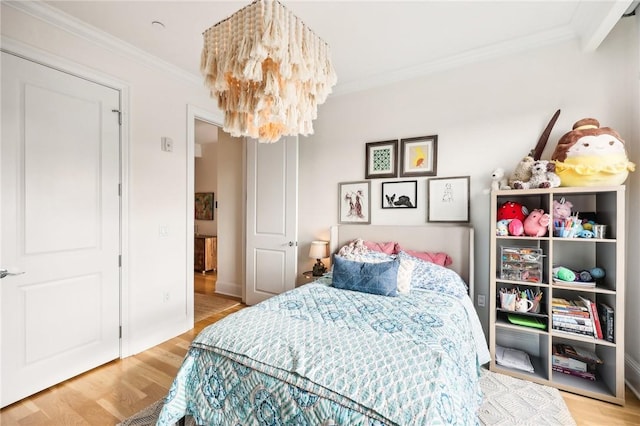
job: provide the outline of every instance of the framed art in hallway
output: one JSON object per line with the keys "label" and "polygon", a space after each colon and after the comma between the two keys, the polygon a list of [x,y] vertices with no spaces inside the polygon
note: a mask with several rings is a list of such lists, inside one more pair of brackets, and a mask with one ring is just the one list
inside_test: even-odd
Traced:
{"label": "framed art in hallway", "polygon": [[365,179],[380,178],[392,178],[397,176],[397,156],[398,140],[387,140],[389,141],[371,142],[366,144],[366,154]]}
{"label": "framed art in hallway", "polygon": [[195,220],[213,220],[214,218],[213,208],[214,202],[214,192],[202,192],[200,193],[195,193],[195,204],[194,208],[195,212]]}
{"label": "framed art in hallway", "polygon": [[417,208],[417,181],[412,181],[382,182],[382,209],[397,208]]}
{"label": "framed art in hallway", "polygon": [[338,184],[338,189],[339,223],[344,224],[371,224],[370,181],[360,181],[358,182],[346,182]]}
{"label": "framed art in hallway", "polygon": [[437,135],[418,137],[401,139],[400,164],[400,177],[437,176]]}
{"label": "framed art in hallway", "polygon": [[469,204],[470,184],[470,176],[461,176],[459,177],[433,178],[427,180],[427,198],[428,202],[427,211],[427,222],[455,222],[468,223],[470,219],[469,214],[470,208]]}

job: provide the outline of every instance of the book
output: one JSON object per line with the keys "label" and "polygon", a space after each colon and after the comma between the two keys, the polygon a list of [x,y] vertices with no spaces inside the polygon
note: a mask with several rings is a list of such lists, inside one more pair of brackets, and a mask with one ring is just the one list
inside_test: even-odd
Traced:
{"label": "book", "polygon": [[559,331],[578,334],[586,336],[593,337],[593,332],[591,331],[584,331],[567,327],[553,325],[552,328]]}
{"label": "book", "polygon": [[554,307],[563,308],[568,310],[572,310],[588,312],[587,308],[581,303],[577,301],[573,300],[569,300],[562,298],[552,298],[552,308]]}
{"label": "book", "polygon": [[553,365],[551,370],[556,371],[564,374],[571,375],[577,377],[594,381],[596,380],[595,375],[595,373],[589,372],[582,372],[562,367],[559,366]]}
{"label": "book", "polygon": [[597,307],[599,317],[603,330],[603,335],[604,339],[610,342],[614,342],[614,311],[611,307],[604,303],[598,302]]}
{"label": "book", "polygon": [[567,357],[582,361],[588,364],[602,364],[604,363],[602,359],[598,357],[596,353],[590,350],[585,348],[564,343],[557,343],[553,345],[553,354],[561,355]]}
{"label": "book", "polygon": [[596,306],[594,302],[587,298],[580,296],[580,298],[585,305],[585,306],[589,308],[591,319],[593,323],[594,329],[594,336],[599,339],[603,339],[603,334]]}
{"label": "book", "polygon": [[552,324],[554,327],[559,327],[567,329],[576,330],[587,332],[593,335],[594,331],[591,324],[584,325],[574,324],[566,322],[559,322],[555,319],[553,319]]}
{"label": "book", "polygon": [[554,313],[552,313],[552,318],[554,322],[560,322],[579,325],[592,325],[590,318],[583,317],[579,317]]}
{"label": "book", "polygon": [[582,372],[586,372],[592,370],[595,365],[590,365],[582,361],[560,355],[555,355],[555,353],[552,357],[552,365],[574,370]]}

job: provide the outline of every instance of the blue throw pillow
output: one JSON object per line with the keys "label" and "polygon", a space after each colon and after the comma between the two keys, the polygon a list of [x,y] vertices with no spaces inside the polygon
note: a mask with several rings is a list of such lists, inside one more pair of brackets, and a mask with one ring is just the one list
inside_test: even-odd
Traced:
{"label": "blue throw pillow", "polygon": [[333,265],[332,284],[335,288],[344,289],[386,296],[398,296],[397,289],[397,278],[400,261],[397,259],[388,262],[374,263],[369,263],[353,261],[345,259],[339,256],[335,256]]}

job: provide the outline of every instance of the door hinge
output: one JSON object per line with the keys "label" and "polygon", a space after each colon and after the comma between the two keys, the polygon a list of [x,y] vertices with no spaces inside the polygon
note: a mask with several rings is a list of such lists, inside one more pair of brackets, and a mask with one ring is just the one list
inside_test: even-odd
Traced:
{"label": "door hinge", "polygon": [[121,125],[122,123],[122,114],[120,110],[116,109],[112,109],[112,112],[118,113],[118,124]]}
{"label": "door hinge", "polygon": [[120,255],[118,255],[118,267],[121,267],[122,265],[122,256]]}
{"label": "door hinge", "polygon": [[120,182],[118,185],[118,196],[121,197],[122,193],[122,187]]}
{"label": "door hinge", "polygon": [[119,326],[119,338],[122,338],[122,326]]}

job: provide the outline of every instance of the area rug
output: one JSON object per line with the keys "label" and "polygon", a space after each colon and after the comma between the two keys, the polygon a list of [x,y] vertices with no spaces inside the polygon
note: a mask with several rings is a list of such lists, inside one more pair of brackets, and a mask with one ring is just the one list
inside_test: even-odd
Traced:
{"label": "area rug", "polygon": [[[479,411],[479,424],[487,426],[527,425],[538,426],[543,425],[572,426],[576,425],[560,393],[557,389],[514,378],[504,375],[483,370],[481,378],[481,387],[485,396],[485,400]],[[162,407],[162,401],[158,401],[119,424],[123,426],[140,426],[155,425],[157,418]],[[186,422],[186,426],[194,426],[193,418],[189,418]]]}
{"label": "area rug", "polygon": [[194,293],[194,322],[198,322],[208,317],[225,311],[240,304],[239,301],[215,295],[208,295],[200,293]]}

